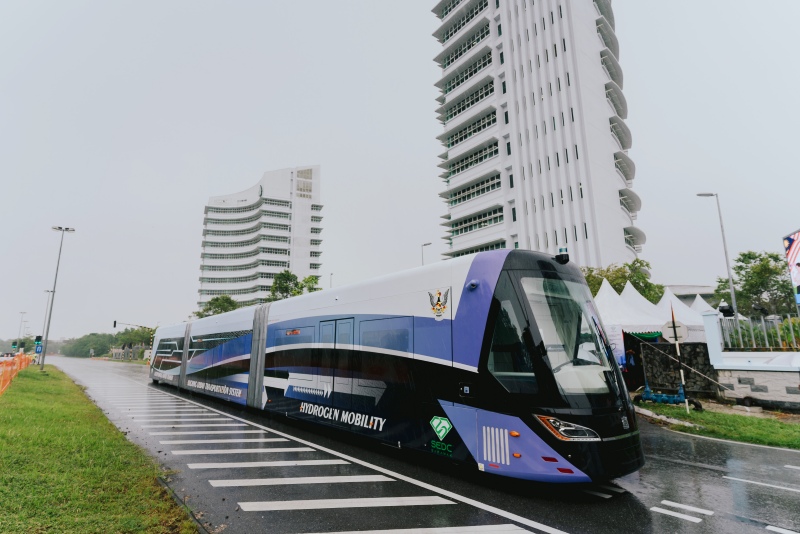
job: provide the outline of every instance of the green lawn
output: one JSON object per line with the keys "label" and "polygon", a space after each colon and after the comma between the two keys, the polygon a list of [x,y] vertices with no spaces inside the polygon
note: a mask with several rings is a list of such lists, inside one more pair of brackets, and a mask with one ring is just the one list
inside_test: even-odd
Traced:
{"label": "green lawn", "polygon": [[690,408],[690,412],[687,416],[684,406],[658,404],[643,402],[640,406],[655,413],[700,425],[704,428],[694,428],[681,425],[670,425],[671,429],[688,433],[743,442],[787,448],[800,449],[800,424],[792,423],[786,423],[773,419],[760,418],[751,416],[706,411],[698,412]]}
{"label": "green lawn", "polygon": [[184,509],[180,508],[156,479],[163,474],[153,460],[123,435],[67,376],[52,366],[46,366],[43,374],[36,365],[21,371],[0,399],[0,532],[29,533],[194,533],[198,530]]}

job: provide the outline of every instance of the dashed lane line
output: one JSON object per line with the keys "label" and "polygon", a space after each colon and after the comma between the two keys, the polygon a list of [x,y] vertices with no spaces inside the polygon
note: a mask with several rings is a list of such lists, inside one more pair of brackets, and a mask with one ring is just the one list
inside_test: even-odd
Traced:
{"label": "dashed lane line", "polygon": [[[265,434],[270,433],[265,430],[259,429],[257,430],[222,430],[200,431],[173,431],[153,432],[149,432],[149,435],[154,436],[166,436],[189,435],[205,435],[236,434]],[[240,425],[244,427],[248,425]]]}
{"label": "dashed lane line", "polygon": [[618,487],[607,485],[600,485],[599,487],[619,494],[623,494],[627,492],[627,490]]}
{"label": "dashed lane line", "polygon": [[658,507],[651,507],[650,510],[653,511],[682,519],[696,523],[699,523],[703,520],[700,518],[694,517],[669,510]]}
{"label": "dashed lane line", "polygon": [[205,440],[201,439],[197,440],[169,440],[159,441],[159,444],[166,445],[202,444],[238,443],[258,443],[281,442],[289,442],[290,440],[283,438],[239,438],[235,439],[211,439]]}
{"label": "dashed lane line", "polygon": [[800,470],[800,467],[798,466],[788,465],[783,466],[788,469],[791,469]]}
{"label": "dashed lane line", "polygon": [[187,464],[188,469],[220,469],[243,468],[270,467],[284,467],[307,466],[332,465],[346,465],[351,462],[339,459],[331,460],[299,460],[277,461],[244,462],[234,463],[201,463]]}
{"label": "dashed lane line", "polygon": [[583,490],[584,492],[585,493],[599,497],[606,499],[610,498],[613,496],[608,494],[607,494],[590,490]]}
{"label": "dashed lane line", "polygon": [[209,425],[200,425],[196,424],[190,425],[142,425],[142,428],[203,428],[208,427],[231,426],[251,426],[245,423],[213,423]]}
{"label": "dashed lane line", "polygon": [[169,409],[145,409],[127,410],[127,414],[132,416],[148,414],[179,414],[208,413],[209,411],[204,409],[190,408],[175,408]]}
{"label": "dashed lane line", "polygon": [[676,508],[698,513],[709,516],[714,515],[714,511],[707,510],[686,505],[666,500],[662,500],[661,503],[662,504]]}
{"label": "dashed lane line", "polygon": [[[156,418],[134,419],[134,422],[139,423],[164,423],[172,421],[177,422],[217,422],[230,421],[230,418],[224,418],[216,417],[216,414],[210,414],[202,418],[169,417],[163,418]],[[199,416],[191,415],[188,417],[197,417]]]}
{"label": "dashed lane line", "polygon": [[781,534],[800,534],[800,533],[797,532],[793,530],[784,529],[779,527],[771,526],[771,525],[766,527],[766,531],[767,530]]}
{"label": "dashed lane line", "polygon": [[212,487],[239,487],[262,486],[313,484],[350,483],[373,482],[392,482],[395,480],[382,475],[343,475],[339,476],[294,477],[250,479],[242,479],[208,480]]}
{"label": "dashed lane line", "polygon": [[286,448],[256,448],[234,449],[214,449],[186,450],[170,451],[175,455],[208,455],[217,454],[221,455],[232,454],[265,453],[277,453],[300,452],[315,452],[315,449],[308,447],[288,447]]}
{"label": "dashed lane line", "polygon": [[329,533],[324,534],[470,534],[474,533],[487,534],[504,534],[509,532],[516,533],[528,531],[512,524],[506,524],[502,525],[486,525],[474,526],[452,527],[426,528],[398,529],[361,531],[353,531]]}
{"label": "dashed lane line", "polygon": [[279,511],[357,508],[411,506],[452,505],[457,503],[438,496],[422,496],[420,497],[390,497],[343,499],[328,499],[306,500],[247,502],[238,502],[240,508],[244,511]]}
{"label": "dashed lane line", "polygon": [[789,491],[797,493],[800,493],[800,490],[798,489],[789,488],[770,484],[743,479],[725,476],[723,478],[736,481],[753,484]]}

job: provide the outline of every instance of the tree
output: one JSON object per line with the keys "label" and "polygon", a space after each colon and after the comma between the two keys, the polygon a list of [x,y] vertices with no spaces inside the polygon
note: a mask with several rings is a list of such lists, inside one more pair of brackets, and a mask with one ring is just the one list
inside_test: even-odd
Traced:
{"label": "tree", "polygon": [[154,330],[146,327],[141,327],[134,329],[128,328],[116,334],[115,339],[115,344],[119,345],[128,344],[149,346]]}
{"label": "tree", "polygon": [[201,310],[194,314],[199,318],[207,317],[234,310],[238,308],[238,303],[228,295],[223,295],[214,297],[204,304]]}
{"label": "tree", "polygon": [[271,289],[270,301],[276,301],[291,297],[300,295],[307,291],[312,292],[317,290],[317,285],[319,281],[319,276],[312,275],[305,277],[302,281],[294,274],[290,270],[286,269],[274,277]]}
{"label": "tree", "polygon": [[594,297],[599,290],[603,279],[606,279],[615,290],[620,294],[628,281],[644,297],[652,303],[658,303],[664,294],[664,285],[655,284],[650,281],[649,269],[651,268],[649,262],[640,259],[636,259],[621,266],[614,264],[604,268],[585,267],[581,268]]}
{"label": "tree", "polygon": [[115,337],[113,334],[99,333],[92,333],[78,338],[67,341],[62,348],[62,353],[67,356],[87,358],[91,356],[91,351],[93,348],[95,356],[107,354],[115,343]]}
{"label": "tree", "polygon": [[[736,297],[738,312],[746,316],[758,315],[762,310],[766,310],[769,314],[786,314],[796,312],[792,285],[787,263],[781,254],[772,252],[763,252],[747,251],[739,254],[732,267],[734,287]],[[724,300],[731,304],[729,279],[720,277],[717,281],[717,287],[713,297],[719,301]]]}

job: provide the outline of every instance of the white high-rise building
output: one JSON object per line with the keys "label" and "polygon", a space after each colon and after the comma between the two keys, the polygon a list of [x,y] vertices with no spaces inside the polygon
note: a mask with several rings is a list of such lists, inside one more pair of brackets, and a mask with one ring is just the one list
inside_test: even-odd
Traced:
{"label": "white high-rise building", "polygon": [[257,184],[242,192],[221,196],[211,197],[205,209],[199,297],[198,306],[202,306],[215,296],[229,295],[243,306],[267,302],[275,274],[289,268],[300,280],[310,275],[319,275],[321,264],[322,205],[320,201],[320,166],[306,166],[266,172]]}
{"label": "white high-rise building", "polygon": [[441,195],[449,207],[443,226],[447,227],[448,258],[495,248],[523,248],[555,254],[564,246],[579,265],[600,267],[634,260],[645,241],[645,234],[633,224],[642,203],[632,188],[635,166],[627,153],[631,145],[631,133],[624,121],[627,111],[611,0],[440,0],[433,10],[442,23],[434,35],[443,46],[435,60],[442,68],[438,114],[445,131],[438,137],[446,147],[440,166],[446,190]]}

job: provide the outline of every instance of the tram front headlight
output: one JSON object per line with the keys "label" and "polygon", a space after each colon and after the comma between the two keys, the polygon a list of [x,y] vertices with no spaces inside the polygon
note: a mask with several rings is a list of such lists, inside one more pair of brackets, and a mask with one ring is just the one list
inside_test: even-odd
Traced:
{"label": "tram front headlight", "polygon": [[586,442],[601,441],[600,436],[590,428],[572,423],[566,422],[551,416],[536,415],[536,418],[558,439],[564,441],[576,441]]}

